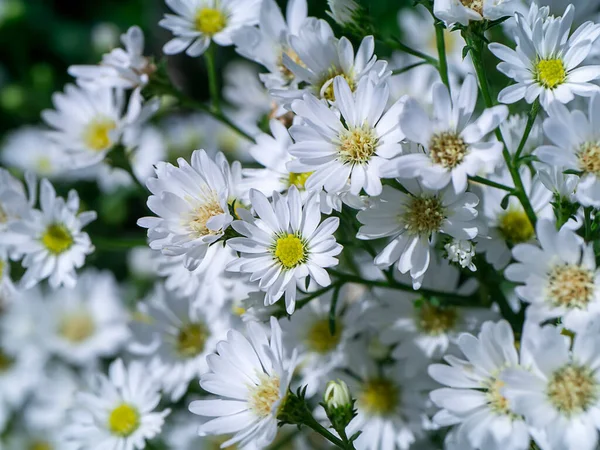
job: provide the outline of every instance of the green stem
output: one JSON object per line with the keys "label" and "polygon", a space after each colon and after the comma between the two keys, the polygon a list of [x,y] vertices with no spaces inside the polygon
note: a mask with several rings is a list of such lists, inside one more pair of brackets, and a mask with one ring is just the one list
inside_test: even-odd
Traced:
{"label": "green stem", "polygon": [[341,284],[336,282],[328,286],[311,293],[308,296],[301,299],[296,302],[296,309],[300,309],[307,304],[312,300],[324,294],[330,290],[335,288]]}
{"label": "green stem", "polygon": [[329,317],[329,323],[330,333],[333,337],[336,332],[336,312],[340,291],[343,285],[339,284],[335,287],[330,308]]}
{"label": "green stem", "polygon": [[518,166],[518,161],[529,137],[539,111],[540,107],[540,102],[538,97],[534,102],[528,115],[527,123],[523,135],[513,159],[514,164]]}
{"label": "green stem", "polygon": [[93,245],[99,249],[103,251],[120,251],[127,250],[138,247],[147,247],[147,241],[146,237],[117,238],[104,237],[95,235],[93,237]]}
{"label": "green stem", "polygon": [[591,213],[593,208],[591,207],[585,207],[584,210],[584,238],[586,242],[590,242],[592,235],[592,226]]}
{"label": "green stem", "polygon": [[304,424],[325,438],[338,447],[345,450],[354,450],[354,446],[350,443],[346,444],[345,442],[338,438],[334,435],[322,425],[311,415],[305,419],[306,420]]}
{"label": "green stem", "polygon": [[[515,185],[515,193],[534,229],[537,222],[537,218],[534,210],[528,198],[518,170],[512,163],[512,158],[508,150],[501,131],[498,127],[495,132],[498,139],[503,145],[502,153],[508,169]],[[495,104],[491,96],[486,74],[482,59],[483,41],[479,38],[474,39],[472,34],[468,30],[463,35],[471,51],[471,56],[476,72],[482,94],[487,108],[492,108]]]}
{"label": "green stem", "polygon": [[399,75],[407,72],[415,68],[429,63],[425,62],[427,61],[421,61],[417,63],[416,63],[403,67],[399,69],[396,69],[392,71],[392,76]]}
{"label": "green stem", "polygon": [[439,62],[434,58],[410,47],[404,44],[400,40],[393,38],[395,39],[389,39],[385,41],[388,46],[400,50],[417,57],[423,60],[427,63],[433,65],[437,67]]}
{"label": "green stem", "polygon": [[215,64],[215,46],[211,44],[207,50],[204,54],[205,61],[206,63],[209,81],[209,87],[212,105],[212,110],[218,113],[222,110],[220,110],[219,92],[217,80],[217,74]]}
{"label": "green stem", "polygon": [[513,192],[514,190],[513,188],[500,183],[495,182],[479,176],[470,176],[469,179],[470,180],[474,182],[492,187],[509,192]]}
{"label": "green stem", "polygon": [[438,70],[440,74],[442,81],[450,92],[450,84],[449,80],[447,58],[444,32],[445,28],[442,22],[436,19],[435,18],[436,39],[438,54],[439,61]]}

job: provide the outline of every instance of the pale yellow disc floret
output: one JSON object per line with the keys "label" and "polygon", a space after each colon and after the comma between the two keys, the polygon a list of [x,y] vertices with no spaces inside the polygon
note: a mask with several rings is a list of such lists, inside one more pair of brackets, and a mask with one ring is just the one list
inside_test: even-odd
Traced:
{"label": "pale yellow disc floret", "polygon": [[544,87],[548,89],[554,89],[565,82],[567,77],[567,74],[565,66],[562,60],[558,59],[543,59],[537,62],[535,75],[536,77],[536,81]]}
{"label": "pale yellow disc floret", "polygon": [[279,237],[276,242],[273,251],[274,255],[285,269],[291,269],[305,262],[307,257],[306,246],[302,239],[295,234],[286,234]]}
{"label": "pale yellow disc floret", "polygon": [[116,122],[109,118],[96,118],[87,125],[84,131],[83,140],[87,147],[96,151],[101,151],[109,149],[113,144],[110,134],[116,127]]}
{"label": "pale yellow disc floret", "polygon": [[51,253],[55,255],[61,254],[70,249],[74,242],[73,236],[67,228],[67,227],[61,224],[50,224],[47,228],[43,234],[42,233],[41,241],[45,248]]}
{"label": "pale yellow disc floret", "polygon": [[429,235],[435,232],[439,231],[446,216],[445,210],[440,199],[436,197],[412,197],[409,201],[405,212],[402,217],[405,227],[409,233],[419,235]]}
{"label": "pale yellow disc floret", "polygon": [[341,323],[336,323],[335,333],[331,333],[329,319],[321,319],[314,322],[308,331],[306,338],[306,343],[308,348],[313,351],[321,354],[325,354],[331,351],[337,347],[341,339],[343,328]]}
{"label": "pale yellow disc floret", "polygon": [[468,146],[460,135],[455,132],[448,131],[439,133],[433,135],[429,144],[429,155],[433,163],[442,166],[443,168],[451,170],[461,164],[468,153]]}
{"label": "pale yellow disc floret", "polygon": [[546,296],[556,306],[561,307],[585,309],[593,299],[595,294],[595,275],[593,271],[584,267],[573,264],[556,265],[549,273]]}
{"label": "pale yellow disc floret", "polygon": [[579,414],[588,410],[591,406],[595,404],[598,398],[598,383],[592,370],[586,367],[570,364],[560,368],[553,373],[550,378],[547,387],[546,394],[551,404],[563,414],[569,416]]}
{"label": "pale yellow disc floret", "polygon": [[259,384],[255,386],[251,386],[249,389],[248,403],[251,411],[252,411],[260,418],[268,417],[273,411],[274,404],[280,399],[280,379],[276,376],[270,376],[264,373],[259,375]]}
{"label": "pale yellow disc floret", "polygon": [[383,378],[376,378],[366,381],[363,386],[361,391],[358,396],[358,402],[359,408],[364,410],[371,415],[386,416],[394,413],[400,401],[401,392],[399,387],[391,379]]}
{"label": "pale yellow disc floret", "polygon": [[140,423],[140,419],[138,410],[130,404],[122,403],[114,409],[111,412],[108,419],[108,427],[111,433],[120,437],[127,437],[134,433],[139,427]]}
{"label": "pale yellow disc floret", "polygon": [[209,36],[213,36],[223,30],[227,24],[227,16],[220,10],[212,8],[202,8],[197,11],[195,18],[195,26],[197,31]]}

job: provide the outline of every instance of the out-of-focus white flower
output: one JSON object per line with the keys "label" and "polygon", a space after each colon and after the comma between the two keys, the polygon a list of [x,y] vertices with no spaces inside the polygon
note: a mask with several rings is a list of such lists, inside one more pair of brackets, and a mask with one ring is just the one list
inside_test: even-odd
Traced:
{"label": "out-of-focus white flower", "polygon": [[592,321],[598,318],[600,311],[600,271],[597,267],[592,243],[587,244],[572,230],[564,225],[558,232],[554,223],[549,220],[539,220],[536,228],[539,245],[527,244],[519,244],[512,249],[513,255],[517,262],[508,266],[505,273],[506,279],[524,284],[516,288],[517,295],[524,301],[531,304],[526,311],[528,320],[541,323],[547,320],[560,317],[567,328],[575,332],[581,332]]}
{"label": "out-of-focus white flower", "polygon": [[215,351],[217,343],[224,338],[230,326],[226,316],[221,309],[216,308],[211,304],[196,304],[193,297],[180,298],[167,294],[162,286],[158,285],[145,302],[138,305],[138,310],[131,325],[133,338],[128,347],[131,352],[148,360],[149,371],[161,386],[164,393],[170,396],[172,402],[177,402],[185,393],[191,381],[207,371],[206,356]]}
{"label": "out-of-focus white flower", "polygon": [[56,110],[46,110],[42,112],[43,119],[53,130],[48,132],[48,136],[62,148],[71,159],[69,168],[76,168],[90,166],[102,161],[108,152],[121,142],[132,147],[133,141],[127,137],[154,113],[158,105],[157,101],[149,101],[142,106],[143,99],[139,90],[135,90],[130,97],[126,112],[124,109],[125,98],[122,91],[104,87],[92,90],[72,85],[66,85],[64,93],[54,93],[53,100]]}
{"label": "out-of-focus white flower", "polygon": [[467,26],[470,21],[494,20],[513,15],[520,5],[520,0],[434,0],[434,12],[435,16],[443,20],[447,27],[451,27],[456,24]]}
{"label": "out-of-focus white flower", "polygon": [[71,287],[75,286],[77,278],[75,270],[83,266],[86,256],[93,252],[94,248],[87,233],[81,229],[97,218],[94,211],[79,212],[80,202],[76,192],[71,190],[66,201],[62,198],[57,196],[52,184],[44,178],[40,185],[40,202],[41,210],[33,209],[18,220],[9,223],[7,232],[0,234],[0,245],[10,245],[19,251],[19,257],[23,257],[22,266],[27,269],[19,283],[24,289],[28,289],[47,277],[52,288],[62,286]]}
{"label": "out-of-focus white flower", "polygon": [[[0,167],[0,232],[6,231],[10,224],[21,219],[29,214],[36,201],[36,185],[35,178],[30,176],[26,177],[28,193],[22,182],[16,178],[7,170]],[[10,250],[15,246],[9,241],[0,243],[1,245]]]}
{"label": "out-of-focus white flower", "polygon": [[75,65],[69,67],[68,73],[72,76],[77,78],[77,83],[90,88],[107,87],[130,89],[146,85],[150,76],[156,69],[153,63],[143,55],[144,49],[144,36],[142,31],[138,26],[134,26],[121,36],[121,41],[125,49],[118,48],[104,55],[99,65]]}
{"label": "out-of-focus white flower", "polygon": [[477,271],[476,267],[472,260],[475,256],[475,245],[470,241],[453,239],[452,241],[445,244],[444,248],[448,255],[448,260],[458,264],[463,268],[467,268],[472,271]]}
{"label": "out-of-focus white flower", "polygon": [[375,200],[368,208],[358,213],[357,218],[362,225],[357,235],[358,239],[378,239],[384,237],[392,237],[391,241],[375,258],[374,263],[382,268],[395,265],[401,273],[410,272],[414,289],[419,289],[430,262],[432,249],[429,243],[441,232],[457,239],[472,239],[476,237],[481,226],[476,220],[478,214],[475,208],[479,202],[477,196],[470,192],[458,194],[451,188],[435,191],[422,187],[418,182],[403,180],[403,184],[409,193],[406,194],[390,186],[384,186],[382,195]]}
{"label": "out-of-focus white flower", "polygon": [[355,24],[362,11],[361,6],[353,0],[328,0],[329,11],[326,13],[339,25],[345,27]]}
{"label": "out-of-focus white flower", "polygon": [[250,281],[259,281],[258,287],[265,292],[265,305],[272,305],[285,295],[285,304],[288,315],[294,312],[298,286],[306,286],[305,282],[308,276],[320,286],[327,286],[332,283],[329,275],[325,269],[339,264],[336,256],[342,251],[342,246],[337,243],[333,234],[339,225],[339,218],[333,217],[327,218],[321,224],[321,213],[314,194],[303,203],[296,187],[292,186],[285,197],[275,192],[271,203],[264,194],[253,189],[250,194],[250,201],[259,218],[252,217],[248,211],[240,210],[238,213],[242,219],[234,222],[232,227],[243,236],[230,239],[226,242],[232,249],[240,253],[240,257],[229,264],[227,270],[251,274]]}
{"label": "out-of-focus white flower", "polygon": [[600,35],[600,25],[589,22],[583,25],[571,34],[571,27],[574,16],[574,9],[571,4],[562,17],[546,17],[542,15],[532,18],[532,23],[520,14],[516,15],[517,26],[515,29],[517,46],[515,50],[499,43],[491,43],[488,49],[504,62],[498,64],[498,70],[517,82],[499,92],[498,100],[503,103],[511,104],[524,99],[530,104],[539,98],[542,108],[547,109],[553,101],[567,103],[574,99],[575,95],[588,97],[600,90],[592,81],[600,78],[600,66],[587,66],[579,67],[592,50],[592,46]]}
{"label": "out-of-focus white flower", "polygon": [[101,373],[96,373],[91,380],[89,388],[78,393],[76,402],[69,414],[69,421],[64,431],[68,441],[78,444],[79,448],[115,450],[132,450],[145,448],[145,442],[159,434],[163,426],[165,417],[170,413],[169,408],[160,412],[155,412],[160,400],[159,387],[147,371],[146,367],[138,361],[133,361],[127,367],[120,358],[111,364],[108,371],[108,377]]}
{"label": "out-of-focus white flower", "polygon": [[178,167],[163,162],[156,164],[156,178],[147,179],[147,186],[152,194],[148,199],[148,208],[158,216],[138,219],[138,225],[148,229],[149,244],[152,249],[159,250],[167,256],[185,255],[185,265],[191,270],[197,267],[203,259],[209,247],[221,238],[233,219],[229,209],[229,202],[233,200],[229,181],[231,177],[231,169],[224,156],[220,153],[214,162],[203,149],[193,152],[190,164],[182,158],[178,159]]}
{"label": "out-of-focus white flower", "polygon": [[309,192],[322,190],[334,194],[342,192],[349,186],[351,194],[358,195],[363,189],[368,195],[375,196],[381,194],[381,168],[403,151],[401,143],[405,137],[398,125],[398,116],[402,114],[405,99],[400,99],[388,109],[389,89],[385,83],[375,84],[367,79],[361,81],[354,93],[346,80],[338,75],[333,82],[335,105],[340,110],[341,117],[311,94],[305,94],[303,100],[297,100],[292,103],[292,109],[306,124],[296,125],[289,130],[296,143],[289,148],[289,153],[298,159],[288,162],[288,168],[295,173],[311,173],[306,180],[305,187]]}
{"label": "out-of-focus white flower", "polygon": [[468,177],[484,171],[490,172],[501,159],[502,144],[493,140],[486,142],[485,138],[499,126],[508,116],[508,107],[500,105],[484,110],[477,120],[472,119],[477,97],[477,84],[474,76],[468,75],[458,94],[452,98],[445,85],[437,82],[433,89],[433,116],[429,117],[421,105],[414,99],[408,99],[400,116],[400,127],[407,139],[422,146],[422,150],[396,158],[396,166],[389,171],[402,178],[419,178],[424,185],[432,189],[440,189],[451,183],[457,193],[466,190]]}
{"label": "out-of-focus white flower", "polygon": [[233,36],[235,32],[245,25],[255,25],[258,21],[261,0],[166,0],[166,4],[177,14],[166,14],[164,19],[160,20],[159,25],[171,31],[175,37],[164,45],[163,52],[168,55],[176,54],[185,51],[188,56],[195,57],[202,55],[213,41],[219,46],[229,46],[233,44]]}
{"label": "out-of-focus white flower", "polygon": [[204,390],[218,397],[214,399],[198,400],[191,403],[188,409],[196,415],[213,418],[199,427],[199,434],[214,435],[233,434],[233,437],[222,444],[223,448],[238,443],[242,449],[250,444],[262,448],[267,447],[275,438],[278,428],[277,413],[288,393],[289,385],[295,366],[295,351],[289,360],[284,353],[280,326],[275,318],[271,318],[269,334],[259,323],[249,322],[246,327],[247,337],[235,330],[229,331],[227,341],[219,342],[218,353],[207,357],[210,372],[202,376],[200,384]]}
{"label": "out-of-focus white flower", "polygon": [[102,22],[93,26],[91,30],[91,38],[92,44],[96,52],[103,53],[110,51],[118,45],[119,39],[119,28],[114,23],[106,22]]}

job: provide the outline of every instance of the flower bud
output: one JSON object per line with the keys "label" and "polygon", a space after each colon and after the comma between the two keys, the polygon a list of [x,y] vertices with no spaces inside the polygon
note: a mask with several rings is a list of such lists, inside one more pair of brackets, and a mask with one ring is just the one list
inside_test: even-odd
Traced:
{"label": "flower bud", "polygon": [[337,24],[343,27],[351,25],[355,22],[356,14],[360,12],[360,5],[353,0],[328,0],[328,4],[330,9],[327,13],[332,17]]}
{"label": "flower bud", "polygon": [[329,409],[334,408],[338,408],[346,406],[351,404],[352,400],[349,389],[347,385],[344,381],[339,380],[335,381],[328,381],[324,396],[324,401]]}

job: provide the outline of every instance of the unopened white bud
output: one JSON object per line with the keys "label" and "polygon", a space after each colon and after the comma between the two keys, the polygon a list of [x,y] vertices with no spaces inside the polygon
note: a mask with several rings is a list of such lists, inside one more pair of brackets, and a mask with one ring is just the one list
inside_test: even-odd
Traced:
{"label": "unopened white bud", "polygon": [[356,22],[356,16],[359,12],[361,6],[353,0],[328,0],[329,9],[331,10],[326,13],[338,24],[343,27],[351,25]]}
{"label": "unopened white bud", "polygon": [[346,383],[340,379],[336,381],[329,381],[327,384],[324,396],[324,401],[328,408],[338,408],[347,406],[352,404],[352,400],[349,389]]}

